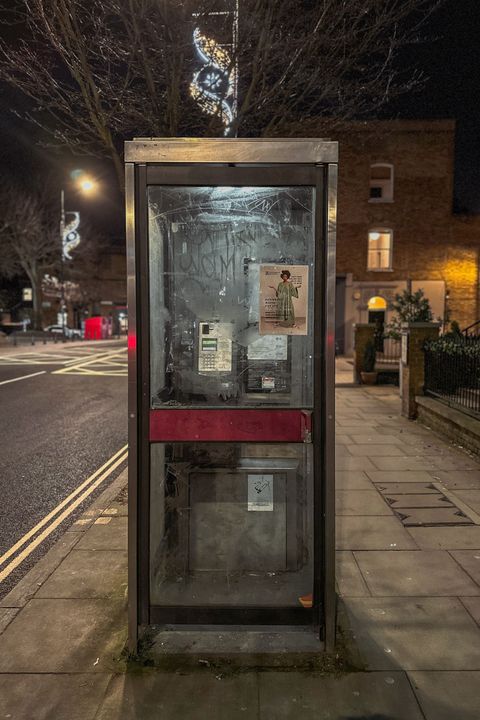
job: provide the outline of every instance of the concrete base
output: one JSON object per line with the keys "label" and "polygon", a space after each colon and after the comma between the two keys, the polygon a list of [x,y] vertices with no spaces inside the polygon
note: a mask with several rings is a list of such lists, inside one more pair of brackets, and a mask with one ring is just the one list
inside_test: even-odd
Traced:
{"label": "concrete base", "polygon": [[418,420],[432,429],[445,435],[450,439],[464,448],[480,455],[480,421],[469,415],[447,405],[440,401],[430,397],[418,396],[415,399],[418,410]]}
{"label": "concrete base", "polygon": [[187,628],[180,626],[156,626],[142,644],[142,658],[147,658],[147,664],[153,663],[156,667],[167,669],[195,666],[241,668],[290,668],[326,666],[332,664],[332,660],[324,652],[324,645],[311,627],[241,626],[232,626],[191,626]]}

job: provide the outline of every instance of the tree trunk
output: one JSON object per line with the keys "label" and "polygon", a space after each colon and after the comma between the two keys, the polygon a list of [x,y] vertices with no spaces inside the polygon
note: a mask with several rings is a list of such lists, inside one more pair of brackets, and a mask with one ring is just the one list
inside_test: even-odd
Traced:
{"label": "tree trunk", "polygon": [[41,283],[35,278],[29,277],[32,287],[33,319],[33,329],[38,330],[42,330],[42,298]]}

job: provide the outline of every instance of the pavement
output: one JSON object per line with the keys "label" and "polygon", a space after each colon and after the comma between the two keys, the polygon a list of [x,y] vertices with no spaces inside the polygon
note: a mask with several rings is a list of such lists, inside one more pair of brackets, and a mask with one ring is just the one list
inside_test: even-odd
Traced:
{"label": "pavement", "polygon": [[131,666],[122,652],[126,637],[126,475],[125,471],[0,604],[0,717],[21,720],[171,720],[180,718],[222,720],[242,718],[324,720],[479,720],[480,711],[480,462],[424,427],[400,417],[398,388],[338,387],[337,392],[337,532],[338,586],[345,643],[358,654],[358,663],[348,671],[330,673],[313,669],[249,669],[221,673],[212,665],[185,669]]}

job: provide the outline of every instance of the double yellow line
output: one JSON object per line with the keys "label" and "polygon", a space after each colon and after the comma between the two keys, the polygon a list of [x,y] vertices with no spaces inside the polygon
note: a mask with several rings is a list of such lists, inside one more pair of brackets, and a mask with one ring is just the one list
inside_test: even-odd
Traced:
{"label": "double yellow line", "polygon": [[[127,444],[118,451],[105,463],[90,476],[59,504],[0,557],[0,567],[23,546],[23,549],[15,558],[0,571],[0,582],[10,575],[72,512],[120,465],[128,458]],[[44,528],[38,536],[37,533]]]}

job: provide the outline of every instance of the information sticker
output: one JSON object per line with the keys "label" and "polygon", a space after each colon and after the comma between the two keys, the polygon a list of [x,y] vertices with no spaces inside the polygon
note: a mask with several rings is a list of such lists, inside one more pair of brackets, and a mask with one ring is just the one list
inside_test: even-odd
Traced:
{"label": "information sticker", "polygon": [[256,474],[252,475],[248,474],[248,511],[273,511],[273,475]]}

